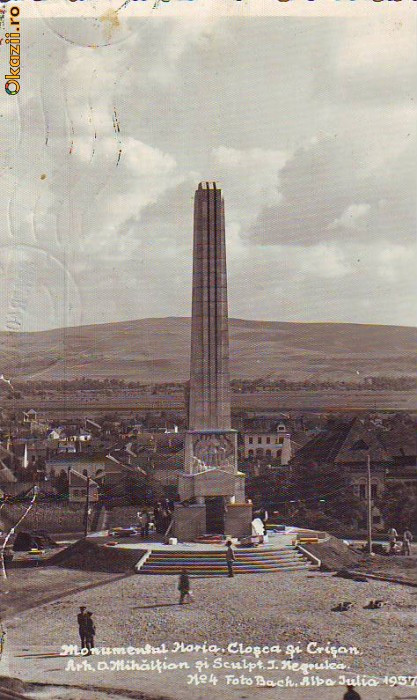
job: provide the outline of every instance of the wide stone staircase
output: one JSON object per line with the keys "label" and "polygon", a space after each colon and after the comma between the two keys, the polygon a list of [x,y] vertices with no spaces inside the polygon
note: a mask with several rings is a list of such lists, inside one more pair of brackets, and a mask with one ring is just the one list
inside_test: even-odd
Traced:
{"label": "wide stone staircase", "polygon": [[[224,548],[220,551],[188,550],[163,551],[153,550],[148,557],[137,565],[137,573],[147,575],[178,575],[184,567],[190,576],[227,576],[227,568]],[[293,546],[289,545],[279,548],[258,550],[254,549],[235,549],[236,561],[234,565],[234,574],[277,573],[316,568]]]}

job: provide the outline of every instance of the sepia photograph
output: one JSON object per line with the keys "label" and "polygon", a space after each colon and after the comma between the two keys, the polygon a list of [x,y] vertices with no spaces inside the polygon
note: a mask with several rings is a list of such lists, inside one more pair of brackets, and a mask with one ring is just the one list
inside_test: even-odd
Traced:
{"label": "sepia photograph", "polygon": [[0,699],[67,700],[317,700],[417,700],[417,301],[415,271],[417,264],[417,23],[406,2],[265,2],[197,0],[84,0],[0,0],[0,172]]}

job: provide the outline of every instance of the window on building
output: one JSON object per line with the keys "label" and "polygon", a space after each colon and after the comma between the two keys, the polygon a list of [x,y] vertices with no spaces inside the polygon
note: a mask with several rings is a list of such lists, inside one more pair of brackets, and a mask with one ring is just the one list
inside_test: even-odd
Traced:
{"label": "window on building", "polygon": [[265,452],[265,456],[270,457],[272,456],[272,453],[270,449],[266,449]]}
{"label": "window on building", "polygon": [[249,437],[248,439],[248,443],[251,444],[253,444],[253,437]]}
{"label": "window on building", "polygon": [[374,501],[377,498],[378,494],[378,489],[377,484],[372,484],[371,487],[371,497]]}
{"label": "window on building", "polygon": [[366,498],[366,488],[365,484],[360,484],[359,487],[359,496],[360,500],[365,500]]}
{"label": "window on building", "polygon": [[269,444],[270,444],[271,440],[272,439],[268,436],[267,438],[266,436],[266,443]]}
{"label": "window on building", "polygon": [[253,457],[254,453],[254,450],[253,449],[249,449],[248,451],[248,455],[249,457]]}
{"label": "window on building", "polygon": [[262,444],[262,437],[258,437],[258,444]]}
{"label": "window on building", "polygon": [[282,437],[280,437],[278,443],[278,444],[282,445],[284,442],[284,438]]}

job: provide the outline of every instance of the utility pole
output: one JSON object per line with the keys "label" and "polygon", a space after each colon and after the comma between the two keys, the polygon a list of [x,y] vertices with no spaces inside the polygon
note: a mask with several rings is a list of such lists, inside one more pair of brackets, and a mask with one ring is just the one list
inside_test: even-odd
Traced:
{"label": "utility pole", "polygon": [[88,534],[89,514],[89,497],[90,477],[88,476],[87,475],[86,480],[87,487],[86,494],[85,511],[84,518],[85,532],[85,536],[86,538]]}
{"label": "utility pole", "polygon": [[371,461],[370,454],[368,451],[367,458],[367,549],[369,554],[372,554],[372,501],[371,478]]}

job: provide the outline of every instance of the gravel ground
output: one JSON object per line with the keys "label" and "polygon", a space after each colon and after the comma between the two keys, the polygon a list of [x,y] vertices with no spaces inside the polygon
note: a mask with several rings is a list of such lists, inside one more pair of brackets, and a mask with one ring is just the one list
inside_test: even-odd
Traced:
{"label": "gravel ground", "polygon": [[[199,643],[206,641],[225,647],[231,641],[262,645],[299,643],[303,646],[310,641],[360,647],[362,655],[354,658],[351,669],[364,674],[415,674],[415,643],[417,591],[403,586],[379,582],[360,583],[311,572],[305,571],[286,574],[273,574],[238,576],[233,579],[193,579],[192,583],[195,600],[193,604],[181,607],[177,605],[176,577],[134,576],[77,594],[43,606],[34,611],[22,613],[18,619],[8,624],[8,632],[15,648],[28,648],[28,640],[36,640],[38,646],[59,649],[63,643],[78,643],[76,615],[79,604],[85,603],[94,613],[97,628],[96,646],[143,646],[146,642],[156,646],[165,641],[169,646],[176,641]],[[344,613],[331,612],[332,607],[344,600],[354,601],[354,608]],[[389,604],[375,611],[363,609],[369,599],[383,599]],[[313,660],[302,655],[299,660]]]}
{"label": "gravel ground", "polygon": [[88,586],[104,584],[120,577],[120,575],[97,572],[80,571],[55,567],[37,567],[25,569],[12,569],[8,570],[7,580],[0,579],[0,614],[2,619],[6,620],[14,614],[28,608],[32,608],[46,600],[62,596]]}

